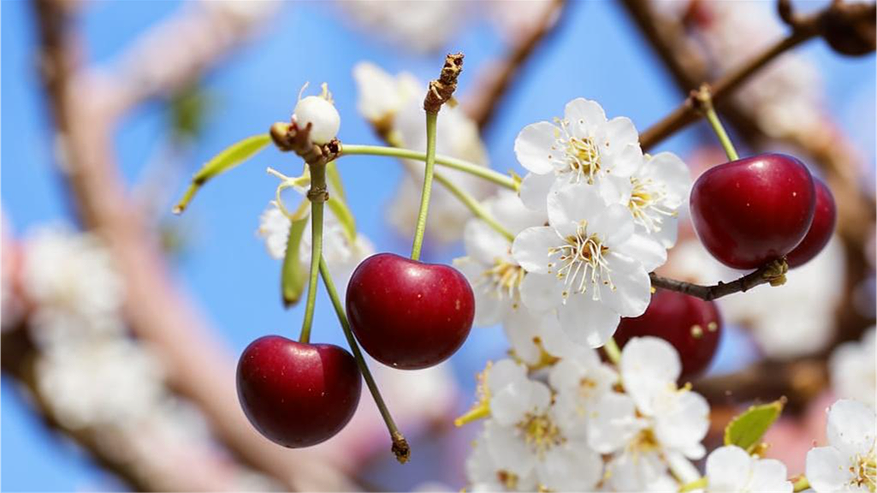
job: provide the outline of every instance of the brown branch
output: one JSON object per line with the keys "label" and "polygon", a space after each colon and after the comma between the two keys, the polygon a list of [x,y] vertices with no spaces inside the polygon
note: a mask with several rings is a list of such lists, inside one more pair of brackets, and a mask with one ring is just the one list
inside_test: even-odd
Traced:
{"label": "brown branch", "polygon": [[[841,2],[833,2],[820,12],[807,16],[795,15],[786,1],[779,1],[779,13],[792,29],[791,34],[773,44],[745,63],[710,84],[714,103],[719,103],[726,99],[778,56],[806,41],[821,36],[840,52],[847,54],[862,54],[874,51],[873,42],[874,5],[848,4]],[[648,0],[624,0],[625,5],[640,25],[663,59],[670,67],[680,85],[688,89],[694,89],[704,81],[705,73],[693,74],[672,48],[680,44],[665,41],[651,13]],[[639,137],[643,149],[647,150],[699,118],[699,114],[687,100],[667,116],[644,131]],[[848,35],[850,29],[864,32],[858,37]],[[870,42],[867,33],[869,22],[872,30]],[[732,120],[740,120],[739,115]]]}
{"label": "brown branch", "polygon": [[556,31],[565,16],[566,6],[570,3],[566,0],[552,0],[552,4],[546,8],[535,27],[527,32],[515,45],[511,47],[501,61],[487,65],[487,71],[483,76],[483,81],[475,87],[474,93],[467,98],[466,112],[478,126],[482,130],[489,125],[501,102],[521,73],[528,60],[532,58],[538,47]]}
{"label": "brown branch", "polygon": [[714,300],[734,293],[745,292],[757,286],[768,283],[774,286],[782,285],[785,281],[785,275],[788,270],[788,266],[784,259],[770,262],[770,263],[734,281],[726,283],[722,282],[709,286],[695,284],[663,277],[651,272],[650,277],[652,286],[658,288],[682,293],[708,301]]}

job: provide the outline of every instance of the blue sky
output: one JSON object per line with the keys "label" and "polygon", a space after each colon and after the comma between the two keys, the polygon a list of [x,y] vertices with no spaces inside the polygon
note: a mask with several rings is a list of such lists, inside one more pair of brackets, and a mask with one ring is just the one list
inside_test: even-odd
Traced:
{"label": "blue sky", "polygon": [[[409,70],[424,80],[435,77],[443,55],[417,56],[403,52],[332,19],[338,11],[322,2],[289,3],[267,31],[205,79],[205,87],[215,102],[203,138],[196,145],[184,176],[234,140],[265,131],[272,122],[287,119],[302,84],[328,82],[342,117],[341,139],[348,143],[376,143],[367,124],[357,115],[351,69],[356,62],[369,59],[390,71]],[[566,101],[581,96],[598,100],[610,116],[627,115],[643,130],[680,102],[680,94],[618,6],[608,1],[575,4],[563,29],[530,65],[487,137],[492,163],[498,170],[519,169],[512,150],[515,136],[525,124],[559,115]],[[295,334],[300,323],[301,307],[285,312],[278,302],[277,282],[279,263],[269,258],[255,234],[259,215],[272,197],[277,181],[264,172],[266,165],[295,173],[298,165],[274,150],[267,150],[226,178],[217,180],[205,187],[180,223],[190,230],[192,241],[176,264],[176,274],[222,337],[237,353],[254,338],[268,333]],[[54,171],[47,116],[33,63],[35,34],[28,2],[2,2],[2,83],[0,111],[5,128],[0,149],[3,166],[2,206],[17,233],[43,223],[71,219],[64,188]],[[6,490],[41,491],[117,487],[72,445],[50,433],[30,414],[13,381],[2,377],[2,487]],[[857,108],[874,104],[875,58],[838,58],[817,40],[802,49],[821,67],[830,101],[842,126],[868,144],[864,152],[873,167],[873,111],[866,122]],[[359,226],[381,250],[407,254],[410,240],[396,237],[383,221],[384,207],[392,195],[401,170],[395,162],[377,158],[350,158],[339,164]],[[179,6],[175,1],[104,1],[91,3],[82,24],[93,62],[110,63],[128,41]],[[125,177],[133,183],[163,140],[167,112],[160,104],[151,104],[138,110],[125,120],[114,140]],[[473,80],[474,67],[500,53],[503,44],[485,21],[478,21],[468,26],[448,50],[464,50],[469,71],[460,83],[463,94]],[[463,384],[467,385],[486,359],[506,350],[499,329],[477,330],[453,362]],[[318,299],[314,340],[344,344],[327,297]],[[682,155],[711,135],[698,126],[667,141],[661,147]],[[426,251],[426,261],[448,261],[460,250]],[[171,184],[178,195],[184,183]],[[735,356],[726,350],[722,357],[730,361]]]}

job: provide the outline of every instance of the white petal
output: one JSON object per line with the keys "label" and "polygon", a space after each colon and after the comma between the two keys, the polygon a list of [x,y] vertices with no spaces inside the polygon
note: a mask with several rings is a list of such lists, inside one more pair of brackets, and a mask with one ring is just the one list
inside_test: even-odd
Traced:
{"label": "white petal", "polygon": [[833,447],[816,447],[807,452],[805,474],[812,488],[818,493],[832,493],[844,490],[846,485],[854,478],[849,469],[849,458],[844,456],[840,451]]}
{"label": "white petal", "polygon": [[616,312],[602,304],[591,300],[590,295],[576,295],[570,297],[565,304],[558,307],[558,315],[561,327],[572,341],[595,348],[602,346],[611,338],[617,328],[620,318]]}
{"label": "white petal", "polygon": [[535,364],[539,362],[541,357],[541,351],[540,347],[536,345],[535,340],[540,338],[540,325],[544,318],[555,319],[553,315],[546,317],[543,315],[537,315],[524,307],[520,307],[504,319],[503,329],[512,347],[516,356],[528,364]]}
{"label": "white petal", "polygon": [[627,443],[643,426],[642,421],[636,418],[634,401],[627,395],[615,392],[609,392],[602,397],[593,408],[589,416],[588,427],[588,442],[592,448],[601,453],[606,454],[621,450]]}
{"label": "white petal", "polygon": [[612,271],[611,277],[614,288],[605,286],[601,290],[601,302],[621,316],[626,317],[636,317],[642,315],[647,308],[651,298],[651,281],[648,274],[641,264],[627,257],[610,251],[608,258],[609,267]]}
{"label": "white petal", "polygon": [[520,199],[526,207],[534,211],[545,211],[547,206],[547,197],[552,186],[558,178],[553,174],[546,174],[528,173],[523,179],[520,186]]}
{"label": "white petal", "polygon": [[632,121],[626,117],[617,117],[608,121],[605,129],[606,135],[606,139],[609,145],[609,151],[613,152],[617,149],[622,149],[628,145],[639,145],[638,133]]}
{"label": "white petal", "polygon": [[664,392],[654,403],[655,420],[654,431],[659,441],[667,447],[680,450],[690,459],[700,459],[703,455],[704,450],[700,443],[706,435],[709,428],[709,406],[707,402],[701,395],[691,391]]}
{"label": "white petal", "polygon": [[687,165],[677,156],[670,152],[663,152],[652,156],[647,163],[644,170],[643,177],[651,177],[662,182],[666,186],[665,190],[668,195],[672,197],[677,198],[682,202],[687,202],[692,183],[691,172]]}
{"label": "white petal", "polygon": [[515,141],[514,150],[518,160],[524,168],[534,173],[541,174],[553,173],[553,168],[551,154],[562,151],[558,150],[552,150],[559,132],[556,126],[546,121],[542,121],[527,126],[520,132]]}
{"label": "white petal", "polygon": [[675,389],[675,382],[681,371],[681,363],[677,352],[669,342],[655,337],[636,337],[628,341],[622,351],[620,367],[626,391],[635,401],[641,412],[647,415],[654,415],[654,400],[661,393]]}
{"label": "white petal", "polygon": [[561,235],[573,234],[577,225],[583,220],[590,220],[605,210],[606,206],[595,187],[582,183],[578,184],[569,184],[553,187],[548,196],[547,202],[549,222]]}
{"label": "white petal", "polygon": [[747,482],[750,475],[753,460],[746,451],[736,446],[724,446],[716,449],[707,457],[705,471],[708,482],[708,491],[713,492],[743,492]]}
{"label": "white petal", "polygon": [[536,458],[530,451],[522,436],[518,435],[516,428],[501,426],[492,420],[485,423],[484,441],[498,469],[512,472],[520,476],[526,476],[532,471],[536,463]]}
{"label": "white petal", "polygon": [[550,263],[552,263],[549,250],[559,245],[561,241],[552,227],[529,227],[516,236],[512,246],[512,256],[527,272],[545,274],[551,272]]}
{"label": "white petal", "polygon": [[601,106],[597,102],[581,98],[576,98],[565,105],[564,118],[574,125],[581,125],[587,127],[605,124],[607,120],[605,113]]}
{"label": "white petal", "polygon": [[619,151],[601,157],[607,170],[611,170],[611,175],[627,177],[630,176],[638,170],[642,164],[643,160],[643,154],[639,145],[628,145]]}
{"label": "white petal", "polygon": [[503,388],[516,382],[522,382],[527,380],[526,373],[526,367],[510,359],[504,359],[494,363],[490,368],[488,374],[487,383],[489,388],[492,393],[496,393]]}
{"label": "white petal", "polygon": [[[665,244],[654,235],[647,234],[644,229],[637,228],[637,232],[627,238],[625,242],[615,249],[617,252],[627,256],[641,263],[646,272],[650,272],[654,270],[665,263],[667,259],[667,253]],[[670,222],[666,220],[661,232],[667,230],[673,233],[673,242],[675,242],[675,237],[676,225],[674,220],[672,224],[672,228],[668,228]]]}
{"label": "white petal", "polygon": [[755,462],[753,469],[749,487],[752,492],[765,491],[784,493],[790,493],[794,490],[791,482],[787,480],[787,468],[783,463],[778,460],[772,459],[763,459]]}
{"label": "white petal", "polygon": [[603,462],[600,456],[581,442],[573,442],[566,446],[560,447],[554,447],[546,453],[544,459],[537,468],[540,485],[551,491],[592,491],[602,475]]}
{"label": "white petal", "polygon": [[563,302],[562,298],[563,284],[557,281],[557,277],[551,274],[527,273],[522,281],[520,288],[521,301],[530,311],[543,312],[558,306]]}
{"label": "white petal", "polygon": [[548,184],[539,200],[541,204],[535,211],[527,207],[516,193],[508,190],[500,190],[493,199],[485,204],[498,222],[506,227],[511,233],[516,234],[529,227],[536,226],[542,226],[547,224],[547,217],[545,212],[548,190],[552,181],[551,176],[528,174],[528,176],[539,178],[548,178]]}
{"label": "white petal", "polygon": [[498,233],[485,223],[477,219],[473,219],[467,222],[464,231],[464,245],[467,253],[476,260],[483,264],[491,266],[498,260],[506,260],[509,256],[510,244],[507,239]]}
{"label": "white petal", "polygon": [[632,214],[628,208],[619,204],[614,204],[602,210],[597,214],[592,215],[588,225],[588,233],[597,235],[602,238],[605,246],[611,249],[616,249],[627,243],[634,230],[634,223]]}
{"label": "white petal", "polygon": [[858,401],[843,399],[834,403],[829,410],[826,434],[829,444],[848,456],[865,455],[872,451],[875,445],[875,412],[866,405]]}
{"label": "white petal", "polygon": [[491,415],[500,425],[507,426],[512,426],[523,419],[526,414],[532,410],[531,400],[534,388],[527,380],[513,382],[504,386],[497,392],[491,396],[490,405]]}

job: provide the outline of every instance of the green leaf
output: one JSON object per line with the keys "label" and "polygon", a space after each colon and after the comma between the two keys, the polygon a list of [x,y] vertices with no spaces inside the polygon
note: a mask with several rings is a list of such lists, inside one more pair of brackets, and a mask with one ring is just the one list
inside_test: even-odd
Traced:
{"label": "green leaf", "polygon": [[351,211],[343,201],[332,196],[330,196],[327,205],[343,227],[344,233],[351,245],[355,242],[357,234],[355,223],[355,219]]}
{"label": "green leaf", "polygon": [[202,184],[209,179],[234,167],[240,164],[254,155],[265,147],[271,140],[269,134],[261,134],[252,136],[237,142],[228,147],[208,161],[193,177],[193,183]]}
{"label": "green leaf", "polygon": [[190,185],[179,202],[174,208],[174,213],[179,214],[184,211],[200,187],[210,179],[240,164],[254,155],[266,146],[271,141],[270,134],[261,134],[246,138],[228,147],[205,164],[193,177]]}
{"label": "green leaf", "polygon": [[299,255],[300,247],[304,232],[310,217],[306,215],[305,217],[292,222],[289,233],[285,257],[283,262],[281,284],[284,305],[288,308],[296,304],[300,299],[305,289],[307,278],[307,272],[302,265]]}
{"label": "green leaf", "polygon": [[748,410],[734,418],[725,428],[724,439],[724,445],[736,445],[750,452],[757,446],[765,433],[781,414],[785,402],[784,398],[768,404],[752,406]]}

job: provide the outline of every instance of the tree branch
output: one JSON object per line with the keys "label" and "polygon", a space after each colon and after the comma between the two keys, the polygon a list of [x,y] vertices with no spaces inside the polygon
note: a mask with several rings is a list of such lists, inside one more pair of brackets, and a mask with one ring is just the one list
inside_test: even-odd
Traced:
{"label": "tree branch", "polygon": [[552,0],[551,5],[546,8],[533,29],[529,30],[514,46],[510,48],[502,61],[487,64],[487,71],[481,76],[482,82],[475,86],[474,93],[467,98],[466,112],[478,126],[482,130],[489,125],[498,108],[500,103],[520,74],[526,63],[547,38],[556,31],[561,22],[565,17],[565,11],[570,2],[566,0]]}
{"label": "tree branch", "polygon": [[768,283],[774,286],[779,286],[785,282],[785,274],[788,270],[788,266],[784,259],[771,262],[760,268],[734,281],[726,283],[720,282],[715,285],[707,286],[661,277],[653,272],[650,275],[652,286],[662,289],[678,292],[699,298],[707,301],[711,301],[734,293],[745,292],[757,286]]}

